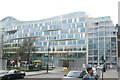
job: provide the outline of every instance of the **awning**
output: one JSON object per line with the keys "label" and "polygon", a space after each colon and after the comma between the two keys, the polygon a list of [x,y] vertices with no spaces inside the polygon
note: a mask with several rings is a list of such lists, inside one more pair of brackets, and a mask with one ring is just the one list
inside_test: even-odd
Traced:
{"label": "awning", "polygon": [[41,60],[34,60],[34,62],[41,62]]}

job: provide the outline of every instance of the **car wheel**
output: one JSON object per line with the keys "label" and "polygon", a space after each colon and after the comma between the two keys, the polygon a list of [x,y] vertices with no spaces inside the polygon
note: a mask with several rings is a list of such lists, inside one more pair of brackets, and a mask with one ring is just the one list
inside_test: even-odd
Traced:
{"label": "car wheel", "polygon": [[24,75],[22,75],[21,77],[23,80],[24,76]]}
{"label": "car wheel", "polygon": [[9,77],[8,75],[7,80],[11,80],[10,75]]}

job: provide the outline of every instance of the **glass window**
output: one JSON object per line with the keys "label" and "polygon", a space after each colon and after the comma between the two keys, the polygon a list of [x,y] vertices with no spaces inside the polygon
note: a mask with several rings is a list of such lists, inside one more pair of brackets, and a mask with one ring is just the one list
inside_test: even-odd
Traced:
{"label": "glass window", "polygon": [[39,46],[42,46],[42,42],[39,42]]}
{"label": "glass window", "polygon": [[69,30],[61,30],[60,33],[62,34],[69,33]]}
{"label": "glass window", "polygon": [[111,37],[111,42],[116,42],[116,37]]}
{"label": "glass window", "polygon": [[111,34],[111,32],[106,31],[105,34],[105,36],[110,36]]}
{"label": "glass window", "polygon": [[85,44],[86,43],[85,40],[78,40],[77,43],[80,44]]}
{"label": "glass window", "polygon": [[[77,57],[77,53],[71,54],[73,55],[73,57]],[[76,73],[78,74],[80,73]],[[75,75],[77,76],[79,75]]]}
{"label": "glass window", "polygon": [[94,57],[94,61],[97,61],[98,59],[98,57]]}
{"label": "glass window", "polygon": [[98,26],[97,28],[94,28],[94,31],[97,31],[98,30]]}
{"label": "glass window", "polygon": [[111,21],[105,21],[105,24],[109,24],[113,22]]}
{"label": "glass window", "polygon": [[73,40],[73,44],[76,44],[76,40]]}
{"label": "glass window", "polygon": [[99,46],[100,49],[104,49],[104,44],[102,43],[100,43]]}
{"label": "glass window", "polygon": [[74,22],[77,22],[76,18],[74,18]]}
{"label": "glass window", "polygon": [[79,23],[78,22],[77,27],[83,27],[83,23]]}
{"label": "glass window", "polygon": [[95,32],[94,35],[96,38],[98,36],[98,32]]}
{"label": "glass window", "polygon": [[94,50],[94,55],[98,55],[98,50]]}
{"label": "glass window", "polygon": [[71,25],[73,29],[74,28],[77,26],[74,24]]}
{"label": "glass window", "polygon": [[104,30],[106,28],[104,26],[100,26],[99,29],[100,30]]}
{"label": "glass window", "polygon": [[104,38],[102,37],[100,37],[99,40],[99,42],[104,42]]}
{"label": "glass window", "polygon": [[66,23],[67,21],[66,20],[62,20],[62,23]]}
{"label": "glass window", "polygon": [[89,28],[89,31],[94,31],[94,29],[93,28]]}
{"label": "glass window", "polygon": [[75,27],[74,32],[78,32],[78,29],[76,28]]}
{"label": "glass window", "polygon": [[72,29],[70,29],[70,33],[74,33],[74,30]]}
{"label": "glass window", "polygon": [[68,43],[68,45],[71,45],[72,44],[72,40],[69,40]]}
{"label": "glass window", "polygon": [[50,32],[44,32],[44,35],[50,35]]}
{"label": "glass window", "polygon": [[57,46],[58,45],[58,41],[55,41],[54,45]]}
{"label": "glass window", "polygon": [[89,49],[93,49],[93,44],[89,44],[88,47]]}
{"label": "glass window", "polygon": [[93,43],[93,39],[91,38],[89,38],[88,41],[88,43]]}
{"label": "glass window", "polygon": [[105,23],[106,22],[103,21],[99,22],[99,25],[104,25]]}
{"label": "glass window", "polygon": [[61,47],[57,47],[56,50],[59,51],[63,51],[63,48]]}
{"label": "glass window", "polygon": [[73,38],[73,34],[68,34],[68,36],[67,34],[68,38]]}
{"label": "glass window", "polygon": [[94,49],[98,49],[98,44],[94,44]]}
{"label": "glass window", "polygon": [[68,19],[68,23],[72,23],[72,19]]}
{"label": "glass window", "polygon": [[92,55],[94,53],[93,50],[89,50],[88,53],[90,55]]}
{"label": "glass window", "polygon": [[65,24],[64,23],[63,28],[71,28],[71,25],[69,24]]}
{"label": "glass window", "polygon": [[62,37],[60,38],[66,38],[66,35],[64,34],[60,36]]}
{"label": "glass window", "polygon": [[48,26],[44,26],[43,25],[42,30],[47,30]]}
{"label": "glass window", "polygon": [[116,50],[112,50],[113,55],[115,52],[116,54]]}
{"label": "glass window", "polygon": [[65,45],[67,43],[65,41],[61,41],[60,40],[59,45]]}
{"label": "glass window", "polygon": [[47,46],[47,42],[43,42],[43,46]]}
{"label": "glass window", "polygon": [[41,37],[40,36],[39,41],[41,41],[45,40],[45,37]]}
{"label": "glass window", "polygon": [[84,25],[85,28],[87,26],[87,22],[85,22]]}
{"label": "glass window", "polygon": [[94,38],[94,43],[98,43],[98,38]]}
{"label": "glass window", "polygon": [[30,33],[30,36],[34,36],[34,33]]}
{"label": "glass window", "polygon": [[116,42],[112,42],[111,45],[111,49],[116,49]]}
{"label": "glass window", "polygon": [[102,32],[99,32],[99,36],[104,36],[104,31],[100,31]]}
{"label": "glass window", "polygon": [[80,34],[75,34],[75,38],[80,38]]}
{"label": "glass window", "polygon": [[51,35],[54,35],[56,33],[53,31],[51,31]]}
{"label": "glass window", "polygon": [[88,35],[89,37],[93,37],[93,33],[89,33]]}
{"label": "glass window", "polygon": [[47,22],[46,24],[45,22],[45,26],[51,25],[51,22]]}
{"label": "glass window", "polygon": [[86,50],[86,46],[82,46],[82,50],[85,51]]}
{"label": "glass window", "polygon": [[79,18],[79,21],[85,21],[86,19],[86,17],[83,17]]}
{"label": "glass window", "polygon": [[80,28],[81,32],[85,32],[85,28],[81,28],[81,30]]}
{"label": "glass window", "polygon": [[82,51],[81,46],[78,46],[76,47],[77,51],[81,51],[81,49]]}
{"label": "glass window", "polygon": [[105,42],[109,42],[108,43],[110,42],[110,38],[105,38]]}

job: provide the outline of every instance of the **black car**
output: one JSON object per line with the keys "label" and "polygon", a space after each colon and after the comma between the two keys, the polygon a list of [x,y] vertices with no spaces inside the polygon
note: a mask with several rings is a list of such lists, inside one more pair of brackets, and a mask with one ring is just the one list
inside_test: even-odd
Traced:
{"label": "black car", "polygon": [[0,74],[0,80],[8,80],[21,79],[25,77],[25,72],[23,72],[19,70],[10,70],[10,71]]}

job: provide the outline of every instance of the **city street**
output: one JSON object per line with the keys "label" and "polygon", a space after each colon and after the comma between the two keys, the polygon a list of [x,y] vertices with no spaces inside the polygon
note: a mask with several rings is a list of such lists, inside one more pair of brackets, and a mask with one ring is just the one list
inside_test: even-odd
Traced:
{"label": "city street", "polygon": [[[50,70],[49,69],[48,73],[46,73],[47,71],[46,70],[38,71],[26,72],[26,74],[25,79],[17,79],[20,80],[40,80],[38,79],[45,80],[49,80],[47,79],[51,80],[49,79],[54,80],[63,80],[63,79],[64,75],[65,75],[69,72],[68,71],[64,71],[63,68],[56,68],[58,69]],[[118,77],[120,77],[120,71],[117,71],[117,69],[107,69],[107,71],[103,73],[103,79],[102,78],[102,73],[100,79],[100,80],[119,80]],[[69,79],[64,79],[64,80],[68,80]],[[80,79],[78,80],[83,80],[81,79]]]}
{"label": "city street", "polygon": [[120,80],[120,71],[119,69],[118,74],[119,80]]}
{"label": "city street", "polygon": [[28,75],[24,78],[61,78],[65,76],[63,75],[65,75],[69,72],[67,71],[63,71],[63,69],[57,69],[53,70],[49,70],[47,74],[46,71],[47,70],[33,72],[26,72],[26,75]]}
{"label": "city street", "polygon": [[[41,73],[41,71],[33,72],[27,72],[27,76],[24,78],[63,78],[66,73],[67,75],[68,71],[63,71],[58,69],[54,69],[56,70],[52,70],[48,72],[50,73],[46,74],[46,71],[42,71]],[[117,80],[118,80],[118,73],[116,69],[108,69],[107,71],[103,73],[103,78],[106,80],[112,79]],[[100,78],[102,78],[102,73],[101,76]],[[32,74],[33,74],[33,75],[32,76]]]}

